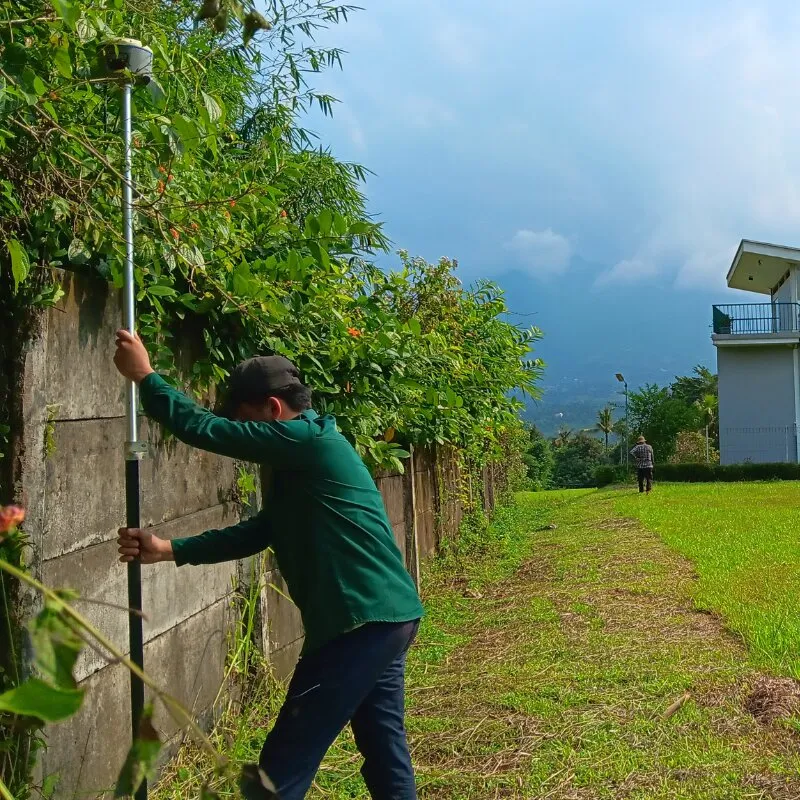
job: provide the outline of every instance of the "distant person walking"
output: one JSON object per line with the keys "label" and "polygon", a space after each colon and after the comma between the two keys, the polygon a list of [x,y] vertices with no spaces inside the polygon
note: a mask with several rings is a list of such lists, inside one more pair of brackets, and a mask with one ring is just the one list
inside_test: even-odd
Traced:
{"label": "distant person walking", "polygon": [[654,466],[654,454],[652,446],[647,444],[644,436],[640,436],[637,441],[637,445],[630,451],[636,463],[639,488],[639,493],[649,493],[652,489]]}

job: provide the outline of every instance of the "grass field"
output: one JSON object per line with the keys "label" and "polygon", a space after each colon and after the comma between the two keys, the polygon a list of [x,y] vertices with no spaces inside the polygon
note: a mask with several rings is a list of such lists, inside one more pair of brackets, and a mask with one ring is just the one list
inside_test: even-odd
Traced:
{"label": "grass field", "polygon": [[[488,535],[429,566],[424,595],[428,615],[410,657],[408,680],[408,725],[421,798],[476,799],[504,797],[562,800],[673,798],[688,800],[800,799],[800,741],[793,716],[794,686],[771,682],[767,673],[790,674],[796,669],[798,621],[790,617],[800,561],[791,531],[800,491],[792,485],[661,486],[645,499],[627,491],[557,492],[521,496],[515,508],[501,510]],[[217,733],[218,745],[236,760],[254,759],[280,695],[262,690],[226,716]],[[358,771],[360,760],[346,732],[329,753],[310,798],[367,798]],[[157,792],[160,798],[191,798],[208,771],[195,751],[186,748]],[[217,783],[221,796],[235,796],[234,786]],[[773,569],[781,579],[767,587]],[[722,620],[742,635],[730,634]]]}
{"label": "grass field", "polygon": [[699,580],[694,595],[699,607],[722,613],[729,628],[745,639],[754,658],[762,664],[781,673],[800,678],[800,483],[792,482],[741,484],[677,484],[660,486],[649,498],[628,492],[615,503],[615,511],[622,516],[635,517],[677,551],[692,560]]}

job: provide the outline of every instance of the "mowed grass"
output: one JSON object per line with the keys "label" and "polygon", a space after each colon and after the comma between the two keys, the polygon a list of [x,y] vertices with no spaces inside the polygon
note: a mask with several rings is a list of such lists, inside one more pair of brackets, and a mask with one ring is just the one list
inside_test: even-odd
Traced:
{"label": "mowed grass", "polygon": [[[521,495],[514,507],[501,510],[488,532],[465,538],[460,547],[428,565],[424,589],[427,615],[408,667],[408,728],[421,798],[472,800],[491,798],[588,799],[785,800],[800,798],[800,741],[790,714],[766,724],[749,713],[751,692],[762,676],[764,656],[753,657],[740,638],[727,632],[717,615],[699,612],[694,603],[722,612],[724,568],[701,570],[699,564],[713,548],[699,545],[682,521],[694,508],[680,493],[715,487],[659,487],[657,494],[641,499],[623,492],[553,492]],[[218,745],[237,761],[254,758],[280,699],[280,692],[265,686],[226,713],[215,735]],[[347,731],[330,750],[309,798],[338,800],[369,797],[359,776],[360,758]],[[205,779],[226,798],[237,795],[233,781],[215,778],[194,747],[185,749],[157,790],[159,798],[193,798]],[[682,543],[691,539],[697,549],[697,572]],[[738,542],[729,500],[717,501],[731,512],[728,537]],[[751,517],[745,503],[738,515],[742,525]],[[705,503],[698,497],[695,505],[699,514]]]}
{"label": "mowed grass", "polygon": [[632,492],[619,493],[614,506],[618,514],[637,518],[648,528],[658,533],[663,541],[693,562],[698,578],[693,594],[698,607],[721,613],[727,626],[744,638],[753,658],[763,666],[778,673],[800,679],[800,482],[774,482],[770,483],[675,484],[660,485],[648,498]]}
{"label": "mowed grass", "polygon": [[[693,609],[695,578],[691,566],[643,525],[618,513],[619,493],[562,493],[521,496],[515,509],[500,513],[484,553],[460,563],[443,563],[432,577],[426,598],[429,617],[410,664],[409,728],[422,798],[673,798],[800,798],[800,762],[789,722],[764,727],[746,709],[749,693],[760,675],[741,643],[723,629],[716,618]],[[365,797],[352,781],[349,794],[320,796]]]}

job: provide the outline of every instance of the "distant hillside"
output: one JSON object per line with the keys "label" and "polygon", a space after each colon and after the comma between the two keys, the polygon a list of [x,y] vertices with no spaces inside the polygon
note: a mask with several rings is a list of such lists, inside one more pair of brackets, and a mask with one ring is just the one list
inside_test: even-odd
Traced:
{"label": "distant hillside", "polygon": [[[546,436],[553,436],[562,425],[576,432],[585,429],[593,429],[596,423],[598,411],[607,405],[615,406],[615,419],[623,418],[625,410],[625,400],[621,384],[617,382],[611,365],[600,367],[595,363],[586,363],[586,373],[583,377],[565,376],[555,380],[551,369],[546,370],[542,386],[543,398],[538,401],[528,401],[524,416]],[[676,375],[690,374],[693,364],[679,367],[665,359],[667,367],[655,362],[639,369],[626,365],[623,373],[628,378],[630,391],[635,391],[644,384],[653,383],[663,386],[672,383]]]}
{"label": "distant hillside", "polygon": [[546,436],[553,436],[559,427],[566,426],[574,431],[594,427],[597,420],[597,412],[609,403],[618,403],[621,408],[617,412],[620,417],[624,414],[624,397],[614,395],[614,388],[587,384],[578,379],[566,379],[559,384],[543,386],[544,394],[542,400],[533,402],[529,401],[524,417],[531,422]]}
{"label": "distant hillside", "polygon": [[513,312],[510,317],[520,324],[540,326],[545,338],[534,347],[536,356],[544,360],[546,366],[541,387],[544,393],[542,401],[528,403],[527,417],[550,436],[562,423],[575,431],[595,425],[597,412],[608,403],[615,402],[624,407],[624,398],[618,394],[620,387],[613,375],[618,372],[625,374],[632,392],[646,383],[670,384],[677,375],[688,375],[696,364],[702,363],[716,370],[716,360],[710,337],[711,303],[723,301],[727,295],[720,291],[681,291],[665,279],[633,285],[596,286],[595,279],[604,267],[574,258],[567,276],[557,276],[550,280],[537,280],[521,272],[505,272],[500,278]]}

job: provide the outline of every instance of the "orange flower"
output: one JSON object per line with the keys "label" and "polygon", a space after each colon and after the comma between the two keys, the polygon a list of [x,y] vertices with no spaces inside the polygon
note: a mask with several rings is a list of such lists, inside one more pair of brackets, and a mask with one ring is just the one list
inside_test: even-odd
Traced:
{"label": "orange flower", "polygon": [[180,236],[179,232],[174,228],[170,228],[170,230],[169,231],[175,241],[179,240]]}
{"label": "orange flower", "polygon": [[157,191],[159,194],[163,194],[165,190],[165,185],[163,181],[158,181],[157,186]]}
{"label": "orange flower", "polygon": [[229,205],[232,209],[233,208],[236,206],[236,201],[234,200],[230,200]]}
{"label": "orange flower", "polygon": [[191,225],[191,227],[193,231],[197,231],[199,230],[199,226],[197,222],[192,222]]}
{"label": "orange flower", "polygon": [[167,178],[167,181],[170,182],[174,180],[174,178],[173,174],[170,173]]}
{"label": "orange flower", "polygon": [[347,331],[349,335],[355,338],[357,338],[361,336],[362,332],[356,328],[350,327]]}
{"label": "orange flower", "polygon": [[138,137],[133,139],[133,146],[136,148],[141,148],[141,141]]}
{"label": "orange flower", "polygon": [[21,524],[25,517],[25,510],[17,506],[10,505],[5,507],[0,507],[0,534],[5,533]]}
{"label": "orange flower", "polygon": [[158,171],[162,174],[166,174],[167,172],[166,168],[162,165],[159,165],[158,167]]}
{"label": "orange flower", "polygon": [[285,219],[287,217],[287,213],[285,210],[281,210],[280,213],[280,217]]}

